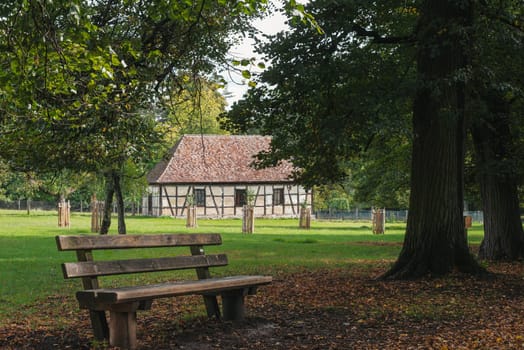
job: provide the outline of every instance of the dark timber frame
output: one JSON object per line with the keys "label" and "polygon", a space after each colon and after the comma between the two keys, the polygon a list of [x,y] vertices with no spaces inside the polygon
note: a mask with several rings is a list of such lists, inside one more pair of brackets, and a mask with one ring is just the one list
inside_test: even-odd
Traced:
{"label": "dark timber frame", "polygon": [[[228,262],[226,254],[204,254],[204,246],[222,244],[220,234],[158,234],[154,235],[122,235],[114,236],[102,235],[56,236],[58,251],[76,251],[78,262],[62,263],[64,278],[81,278],[84,290],[79,291],[75,294],[81,308],[89,310],[94,334],[98,340],[109,339],[110,345],[134,350],[137,346],[136,333],[136,311],[151,309],[153,299],[194,294],[198,294],[203,296],[208,316],[232,320],[242,320],[244,316],[244,296],[255,294],[258,286],[269,284],[273,279],[269,276],[236,276],[217,278],[211,278],[209,267],[226,266]],[[195,269],[198,279],[172,281],[159,284],[110,288],[100,288],[98,277],[112,275],[175,270]],[[190,247],[190,255],[183,255],[134,259],[103,261],[94,261],[92,250],[176,247]],[[221,295],[223,314],[221,315],[217,295]],[[106,318],[106,311],[109,311],[109,324]]]}
{"label": "dark timber frame", "polygon": [[[313,204],[313,192],[296,184],[284,183],[184,183],[174,184],[150,184],[150,195],[143,203],[145,214],[158,216],[167,215],[178,217],[184,217],[187,204],[187,195],[193,195],[199,190],[204,191],[205,195],[202,204],[197,206],[197,215],[207,217],[233,217],[242,215],[242,205],[237,205],[235,191],[240,190],[251,191],[255,193],[254,204],[257,216],[298,216],[303,202]],[[272,199],[275,193],[282,195],[277,203]]]}

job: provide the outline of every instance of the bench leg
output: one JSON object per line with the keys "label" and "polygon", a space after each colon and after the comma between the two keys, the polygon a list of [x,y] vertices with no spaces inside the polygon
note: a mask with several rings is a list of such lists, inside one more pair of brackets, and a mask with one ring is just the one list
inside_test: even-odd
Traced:
{"label": "bench leg", "polygon": [[216,317],[218,319],[220,319],[221,318],[220,309],[218,304],[217,297],[214,295],[205,295],[203,296],[208,318]]}
{"label": "bench leg", "polygon": [[93,331],[94,335],[97,340],[103,340],[109,338],[109,330],[105,313],[105,311],[98,311],[90,310],[89,312]]}
{"label": "bench leg", "polygon": [[110,311],[110,321],[109,325],[110,331],[109,341],[111,346],[115,346],[126,349],[136,349],[137,345],[136,330],[137,326],[136,321],[136,312],[132,311],[130,312]]}
{"label": "bench leg", "polygon": [[227,321],[239,321],[243,320],[245,316],[244,307],[244,290],[238,291],[233,291],[222,294],[223,319]]}

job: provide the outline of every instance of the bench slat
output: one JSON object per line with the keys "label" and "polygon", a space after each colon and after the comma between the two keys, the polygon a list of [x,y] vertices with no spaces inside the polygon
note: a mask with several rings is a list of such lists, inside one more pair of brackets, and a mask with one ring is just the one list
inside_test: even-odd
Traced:
{"label": "bench slat", "polygon": [[219,245],[222,243],[220,234],[155,234],[153,235],[65,235],[56,236],[56,242],[59,251],[76,250],[113,249],[140,248],[167,247],[182,246]]}
{"label": "bench slat", "polygon": [[224,266],[228,264],[227,256],[223,254],[202,255],[186,256],[140,259],[115,260],[109,261],[92,261],[63,263],[62,267],[64,278],[93,277],[102,276],[123,274],[147,272],[175,270],[194,268]]}
{"label": "bench slat", "polygon": [[272,282],[272,276],[262,276],[252,275],[250,276],[235,276],[219,278],[213,278],[201,280],[175,282],[142,286],[127,287],[107,289],[85,290],[76,292],[76,296],[81,306],[90,307],[94,305],[105,305],[121,303],[126,303],[143,300],[192,294],[204,294],[208,292],[216,293],[268,284]]}

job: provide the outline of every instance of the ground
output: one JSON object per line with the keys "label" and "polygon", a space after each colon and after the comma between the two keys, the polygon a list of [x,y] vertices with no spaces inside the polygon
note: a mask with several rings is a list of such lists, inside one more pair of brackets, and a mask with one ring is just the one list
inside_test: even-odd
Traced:
{"label": "ground", "polygon": [[[200,298],[194,297],[157,301],[152,310],[138,314],[138,339],[140,349],[183,349],[187,350],[228,349],[507,349],[524,349],[524,265],[520,263],[498,263],[487,266],[493,274],[488,278],[478,279],[458,274],[445,278],[410,281],[380,281],[374,278],[387,269],[387,263],[372,263],[372,265],[355,265],[345,268],[294,272],[276,271],[272,285],[260,287],[258,295],[248,298],[246,307],[249,316],[243,325],[191,316],[200,309]],[[85,310],[77,310],[72,297],[51,297],[39,304],[27,306],[34,316],[11,323],[0,329],[0,349],[109,349],[106,345],[94,342]]]}

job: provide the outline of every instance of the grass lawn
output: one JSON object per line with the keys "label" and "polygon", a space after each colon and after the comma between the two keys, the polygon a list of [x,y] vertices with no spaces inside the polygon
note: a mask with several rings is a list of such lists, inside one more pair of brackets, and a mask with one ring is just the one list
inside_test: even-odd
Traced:
{"label": "grass lawn", "polygon": [[[207,318],[200,296],[159,299],[151,310],[141,312],[138,318],[137,335],[140,350],[173,349],[244,349],[273,350],[330,349],[524,349],[524,264],[520,262],[482,262],[491,273],[483,278],[457,273],[439,278],[429,278],[413,281],[383,281],[373,278],[384,272],[397,257],[402,245],[405,227],[402,223],[386,224],[386,235],[372,235],[370,222],[329,221],[313,221],[311,230],[299,230],[297,219],[256,219],[254,235],[242,235],[240,220],[198,220],[198,228],[186,229],[184,220],[164,218],[127,217],[128,233],[214,232],[222,235],[224,244],[219,247],[209,247],[208,252],[219,251],[229,254],[230,266],[213,270],[214,275],[227,274],[257,273],[273,275],[273,283],[260,289],[257,295],[247,299],[248,318],[243,324],[235,324]],[[81,288],[80,280],[63,280],[60,265],[63,261],[75,261],[74,252],[57,252],[54,236],[58,234],[90,234],[90,215],[74,214],[71,219],[72,228],[63,229],[57,228],[57,213],[36,212],[28,216],[23,212],[0,211],[0,349],[50,349],[113,350],[106,343],[94,340],[87,313],[79,308],[73,294]],[[163,273],[107,277],[102,280],[102,286],[156,281],[161,277],[170,276],[170,272]],[[136,255],[151,256],[159,252],[153,248],[140,251],[95,252],[97,260]],[[482,226],[475,226],[467,232],[470,243],[475,251],[482,237]]]}
{"label": "grass lawn", "polygon": [[[370,222],[329,221],[313,221],[311,230],[298,229],[298,219],[257,219],[255,223],[255,234],[244,236],[241,232],[242,223],[239,219],[216,220],[198,219],[198,228],[189,229],[185,228],[185,220],[169,218],[127,217],[126,223],[129,234],[138,233],[210,232],[222,234],[224,245],[208,249],[227,253],[230,261],[229,267],[215,269],[216,274],[251,273],[271,274],[296,270],[345,267],[365,268],[370,264],[381,262],[388,264],[394,261],[400,250],[404,235],[405,225],[401,223],[386,224],[386,235],[372,235]],[[80,289],[80,280],[64,280],[61,273],[60,263],[75,260],[74,253],[57,251],[54,236],[60,234],[90,234],[90,216],[86,214],[71,214],[71,228],[57,228],[58,221],[56,212],[34,212],[29,216],[23,211],[0,211],[0,326],[14,317],[20,317],[32,311],[30,305],[36,305],[50,296],[73,296],[75,291]],[[482,227],[475,226],[469,232],[470,243],[478,245],[482,236]],[[116,234],[116,219],[114,219],[111,234]]]}

